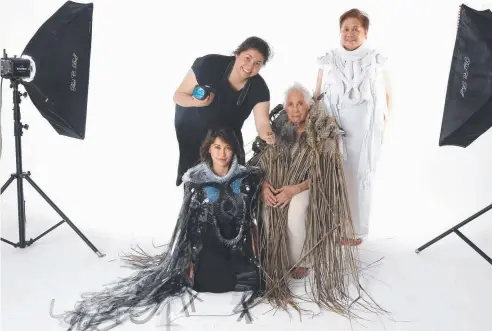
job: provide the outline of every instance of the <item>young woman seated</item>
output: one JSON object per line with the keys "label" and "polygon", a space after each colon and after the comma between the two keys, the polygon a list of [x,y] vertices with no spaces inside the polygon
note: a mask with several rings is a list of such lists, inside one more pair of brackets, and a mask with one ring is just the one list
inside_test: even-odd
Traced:
{"label": "young woman seated", "polygon": [[231,291],[252,292],[246,306],[262,294],[264,284],[259,265],[258,253],[259,248],[257,236],[258,230],[255,218],[256,203],[261,191],[261,173],[259,168],[241,166],[237,159],[240,147],[233,130],[228,128],[210,130],[201,148],[201,163],[187,171],[183,177],[185,192],[181,210],[168,249],[161,254],[153,256],[145,253],[128,255],[123,259],[138,270],[135,274],[118,281],[110,287],[101,292],[85,295],[83,300],[76,305],[75,310],[55,317],[61,318],[71,326],[70,330],[94,330],[104,325],[104,330],[108,330],[129,319],[135,322],[142,314],[152,316],[171,299],[190,291],[222,293]]}

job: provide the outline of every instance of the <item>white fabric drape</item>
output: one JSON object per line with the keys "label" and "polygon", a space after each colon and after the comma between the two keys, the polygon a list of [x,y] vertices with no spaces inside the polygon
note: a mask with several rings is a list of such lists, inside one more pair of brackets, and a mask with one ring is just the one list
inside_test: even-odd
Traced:
{"label": "white fabric drape", "polygon": [[347,186],[353,220],[356,232],[360,236],[367,236],[372,192],[372,183],[380,153],[384,123],[384,119],[387,114],[386,91],[383,72],[386,60],[379,52],[364,44],[354,51],[348,51],[343,48],[335,49],[318,58],[318,66],[323,72],[323,78],[320,92],[325,93],[324,100],[327,109],[346,133],[342,141],[341,147],[344,159],[344,170],[347,180]]}

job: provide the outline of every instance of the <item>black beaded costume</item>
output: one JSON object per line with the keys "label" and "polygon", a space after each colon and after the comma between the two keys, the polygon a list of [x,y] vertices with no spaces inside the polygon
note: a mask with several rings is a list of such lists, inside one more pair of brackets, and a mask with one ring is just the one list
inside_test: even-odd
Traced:
{"label": "black beaded costume", "polygon": [[185,193],[179,217],[167,251],[154,257],[144,253],[126,256],[124,260],[138,270],[135,274],[116,282],[110,287],[98,293],[91,293],[78,302],[74,310],[55,317],[62,319],[71,326],[69,330],[109,330],[129,319],[136,323],[145,323],[174,297],[181,296],[192,289],[198,292],[212,292],[216,293],[238,291],[250,295],[248,300],[243,301],[243,310],[264,292],[264,283],[258,260],[258,225],[255,220],[256,205],[260,190],[261,174],[258,168],[240,166],[235,157],[227,176],[221,177],[215,175],[206,163],[202,163],[188,170],[183,177]]}

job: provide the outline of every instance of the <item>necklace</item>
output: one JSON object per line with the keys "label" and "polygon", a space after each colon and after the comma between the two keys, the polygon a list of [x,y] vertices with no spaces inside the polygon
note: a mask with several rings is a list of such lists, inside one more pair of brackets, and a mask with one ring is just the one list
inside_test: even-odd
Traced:
{"label": "necklace", "polygon": [[[250,87],[250,81],[248,78],[236,102],[237,107],[238,106],[242,105],[245,99]],[[223,81],[228,81],[230,75],[232,71],[235,61],[235,59],[231,60],[231,61],[226,69],[222,78]]]}

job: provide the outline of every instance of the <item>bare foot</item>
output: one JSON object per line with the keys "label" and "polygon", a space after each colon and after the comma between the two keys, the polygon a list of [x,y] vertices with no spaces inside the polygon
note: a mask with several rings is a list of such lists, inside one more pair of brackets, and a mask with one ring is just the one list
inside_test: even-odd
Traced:
{"label": "bare foot", "polygon": [[358,238],[354,239],[350,239],[344,238],[340,240],[340,244],[342,245],[357,246],[361,244],[362,244],[362,239]]}
{"label": "bare foot", "polygon": [[296,267],[292,272],[292,277],[295,279],[301,279],[307,277],[307,276],[309,273],[309,269],[304,267]]}

